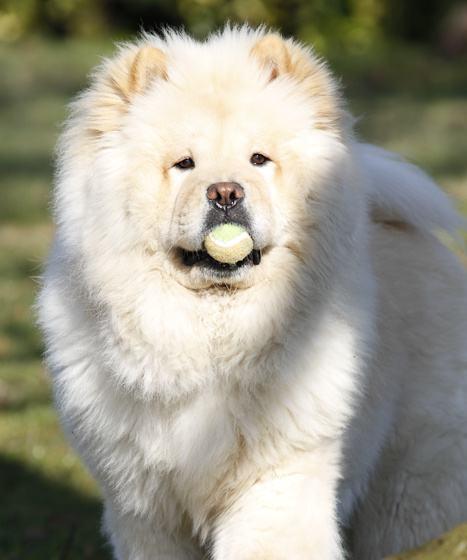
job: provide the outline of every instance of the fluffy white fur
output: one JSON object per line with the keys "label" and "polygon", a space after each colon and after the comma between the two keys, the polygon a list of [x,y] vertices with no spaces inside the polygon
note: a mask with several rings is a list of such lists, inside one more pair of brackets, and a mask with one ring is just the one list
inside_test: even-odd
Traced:
{"label": "fluffy white fur", "polygon": [[[459,220],[447,198],[422,172],[385,151],[356,142],[334,82],[325,66],[306,48],[262,30],[228,28],[201,44],[180,33],[144,37],[139,44],[124,46],[116,57],[97,69],[91,88],[77,100],[61,143],[55,199],[57,233],[43,281],[39,310],[58,407],[67,435],[101,487],[105,503],[105,528],[118,560],[181,560],[208,557],[218,560],[342,560],[346,548],[355,560],[375,560],[414,546],[467,519],[467,413],[466,276],[460,263],[430,232],[435,229],[455,230]],[[264,252],[261,265],[244,267],[225,279],[200,267],[183,267],[176,251],[199,249],[207,210],[206,187],[224,179],[242,183],[256,247]],[[253,167],[248,158],[258,151],[272,159],[263,167]],[[172,166],[188,155],[195,160],[196,168],[184,171]]]}

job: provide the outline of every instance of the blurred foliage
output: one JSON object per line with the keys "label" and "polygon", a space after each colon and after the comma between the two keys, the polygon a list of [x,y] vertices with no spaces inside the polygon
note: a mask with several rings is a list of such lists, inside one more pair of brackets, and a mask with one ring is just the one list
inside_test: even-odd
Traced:
{"label": "blurred foliage", "polygon": [[196,36],[203,36],[226,21],[237,22],[248,22],[254,25],[263,23],[280,29],[286,34],[313,41],[320,50],[326,49],[328,41],[341,48],[359,50],[381,40],[395,38],[423,42],[431,42],[438,39],[444,21],[458,4],[456,0],[343,0],[226,0],[0,0],[0,41],[15,41],[33,33],[57,36],[90,36],[114,34],[123,36],[134,33],[142,28],[151,30],[166,25],[183,26]]}

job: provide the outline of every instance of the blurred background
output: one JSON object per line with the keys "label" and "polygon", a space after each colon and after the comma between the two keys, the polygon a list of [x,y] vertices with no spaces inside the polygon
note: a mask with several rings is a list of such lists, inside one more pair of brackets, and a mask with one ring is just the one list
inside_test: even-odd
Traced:
{"label": "blurred background", "polygon": [[[37,560],[107,559],[109,554],[99,533],[100,504],[96,488],[62,437],[51,403],[49,384],[41,366],[42,346],[31,309],[43,260],[53,231],[48,212],[53,173],[53,150],[70,98],[86,84],[86,76],[103,55],[111,54],[114,42],[127,39],[142,29],[155,31],[164,25],[181,26],[201,38],[228,20],[235,22],[266,23],[315,46],[318,52],[327,57],[341,81],[352,111],[358,118],[359,136],[399,152],[431,173],[455,198],[460,209],[467,214],[467,3],[448,0],[203,0],[0,0],[0,353],[0,560]],[[466,558],[446,555],[437,558]]]}

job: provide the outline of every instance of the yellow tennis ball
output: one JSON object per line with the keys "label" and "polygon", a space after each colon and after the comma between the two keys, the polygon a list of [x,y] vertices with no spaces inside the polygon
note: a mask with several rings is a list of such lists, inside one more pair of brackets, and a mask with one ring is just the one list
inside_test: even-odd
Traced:
{"label": "yellow tennis ball", "polygon": [[250,254],[253,249],[253,240],[244,228],[236,224],[229,223],[217,226],[207,235],[204,241],[205,248],[207,252],[212,258],[221,263],[230,264],[234,264],[242,260]]}

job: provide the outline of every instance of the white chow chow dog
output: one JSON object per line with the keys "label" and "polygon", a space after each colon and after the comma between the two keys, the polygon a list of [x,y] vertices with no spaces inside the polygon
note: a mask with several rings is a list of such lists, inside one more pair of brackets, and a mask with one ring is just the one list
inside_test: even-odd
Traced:
{"label": "white chow chow dog", "polygon": [[[226,29],[201,43],[179,33],[143,37],[139,43],[127,45],[96,71],[91,87],[76,100],[60,145],[55,204],[57,231],[38,304],[57,405],[68,437],[100,485],[105,503],[104,525],[118,560],[185,560],[211,557],[215,560],[373,560],[412,547],[467,519],[467,282],[463,267],[432,232],[457,229],[459,221],[447,198],[423,172],[378,148],[358,143],[331,74],[308,48],[264,30]],[[216,225],[235,223],[246,229],[254,242],[252,253],[235,264],[221,264],[205,252],[204,238]]]}

